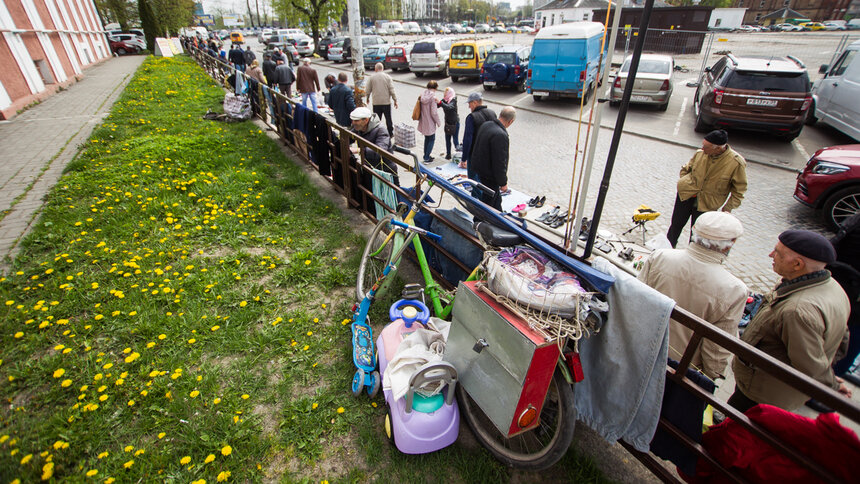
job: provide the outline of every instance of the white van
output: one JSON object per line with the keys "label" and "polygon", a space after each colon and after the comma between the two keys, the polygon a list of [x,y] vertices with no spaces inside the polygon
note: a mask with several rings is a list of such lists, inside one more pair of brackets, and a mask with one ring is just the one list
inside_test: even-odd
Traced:
{"label": "white van", "polygon": [[856,140],[860,141],[860,83],[860,41],[855,41],[842,52],[832,66],[822,65],[819,71],[825,76],[815,82],[812,89],[813,103],[810,108],[806,120],[806,124],[813,124],[817,121],[822,121]]}
{"label": "white van", "polygon": [[416,22],[404,22],[402,25],[406,32],[406,33],[413,34],[419,34],[421,33],[421,29],[420,25]]}

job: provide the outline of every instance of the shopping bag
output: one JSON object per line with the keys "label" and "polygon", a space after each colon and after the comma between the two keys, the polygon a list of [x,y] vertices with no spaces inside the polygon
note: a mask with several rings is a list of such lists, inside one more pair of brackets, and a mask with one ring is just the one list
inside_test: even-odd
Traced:
{"label": "shopping bag", "polygon": [[395,145],[404,148],[412,148],[416,146],[416,131],[415,127],[402,122],[395,125],[394,128]]}
{"label": "shopping bag", "polygon": [[225,94],[223,105],[225,114],[235,119],[244,120],[250,119],[252,113],[250,101],[248,95],[236,95],[233,93],[229,92]]}
{"label": "shopping bag", "polygon": [[421,110],[420,96],[417,100],[412,113],[412,119],[417,121],[420,118]]}

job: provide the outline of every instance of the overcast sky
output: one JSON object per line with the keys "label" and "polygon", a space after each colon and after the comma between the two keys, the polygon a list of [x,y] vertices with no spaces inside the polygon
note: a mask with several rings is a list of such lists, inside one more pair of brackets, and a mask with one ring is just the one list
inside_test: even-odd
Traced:
{"label": "overcast sky", "polygon": [[[204,10],[208,13],[212,13],[217,8],[222,8],[226,10],[231,10],[235,13],[242,13],[247,10],[244,0],[202,0]],[[525,4],[527,0],[501,0],[504,1],[508,1],[511,5],[513,10]],[[254,2],[251,0],[252,10],[254,7]],[[498,4],[499,0],[492,0]]]}

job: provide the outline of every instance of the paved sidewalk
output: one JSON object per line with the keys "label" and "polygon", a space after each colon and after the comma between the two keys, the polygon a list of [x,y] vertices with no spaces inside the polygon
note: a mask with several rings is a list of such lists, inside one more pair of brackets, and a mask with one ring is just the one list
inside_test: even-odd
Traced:
{"label": "paved sidewalk", "polygon": [[84,72],[85,77],[62,92],[58,93],[7,122],[0,122],[0,243],[0,273],[6,273],[9,263],[16,253],[17,245],[37,217],[43,203],[43,197],[59,179],[67,163],[77,154],[79,146],[89,137],[94,127],[101,123],[145,56],[126,56],[111,59]]}

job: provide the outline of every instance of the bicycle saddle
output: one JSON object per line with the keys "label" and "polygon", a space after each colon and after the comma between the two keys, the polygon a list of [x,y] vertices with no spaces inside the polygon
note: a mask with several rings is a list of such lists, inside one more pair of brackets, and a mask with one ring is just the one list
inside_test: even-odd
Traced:
{"label": "bicycle saddle", "polygon": [[484,241],[489,245],[502,248],[515,246],[523,243],[522,239],[519,235],[496,226],[484,221],[480,221],[475,224],[475,229],[481,236]]}

